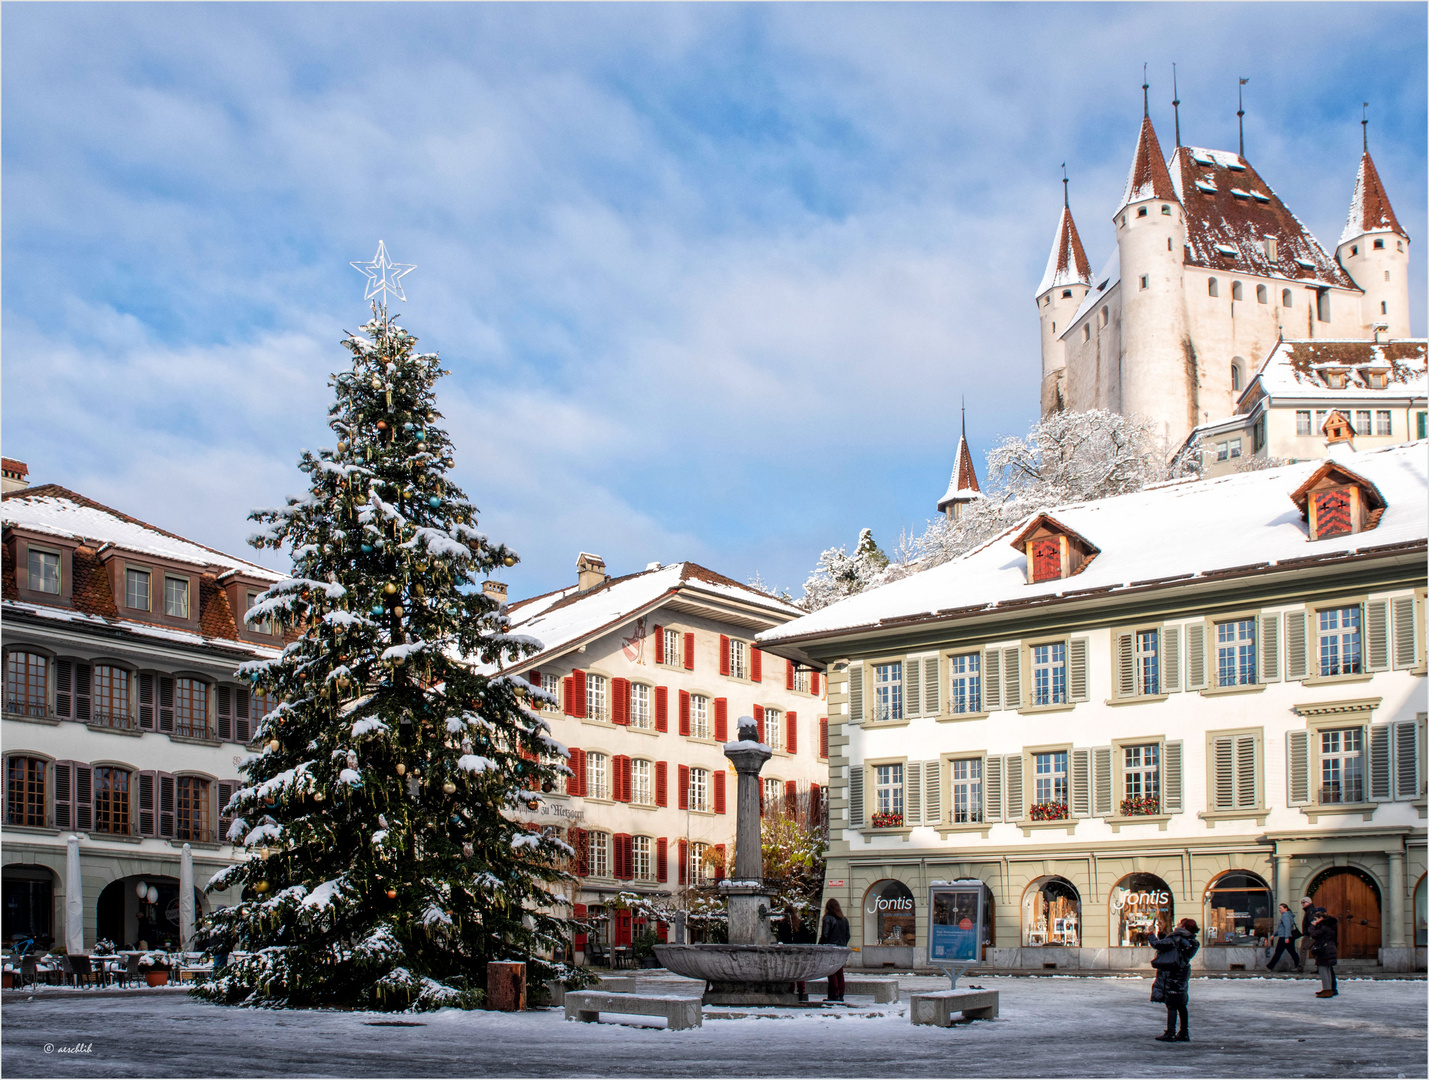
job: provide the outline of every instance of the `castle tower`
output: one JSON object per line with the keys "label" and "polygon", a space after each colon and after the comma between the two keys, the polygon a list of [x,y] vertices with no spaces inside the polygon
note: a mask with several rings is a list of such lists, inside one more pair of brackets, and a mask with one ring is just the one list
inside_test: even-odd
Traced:
{"label": "castle tower", "polygon": [[1146,106],[1137,147],[1121,203],[1114,217],[1120,268],[1121,349],[1120,402],[1110,401],[1105,407],[1151,420],[1169,448],[1177,446],[1197,423],[1197,370],[1188,330],[1184,273],[1186,230],[1184,209],[1177,197]]}
{"label": "castle tower", "polygon": [[1408,237],[1395,216],[1367,147],[1366,139],[1347,221],[1336,251],[1337,261],[1364,292],[1362,307],[1365,335],[1371,335],[1376,324],[1388,324],[1388,337],[1401,338],[1410,337],[1408,275]]}
{"label": "castle tower", "polygon": [[937,505],[939,511],[945,514],[949,520],[958,521],[968,504],[975,500],[984,498],[980,489],[966,438],[964,409],[962,430],[948,489]]}
{"label": "castle tower", "polygon": [[1044,416],[1062,409],[1065,398],[1062,389],[1066,363],[1065,345],[1060,339],[1090,288],[1092,277],[1089,263],[1070,212],[1066,186],[1068,181],[1064,178],[1064,204],[1044,276],[1036,292],[1036,299],[1041,327],[1042,380],[1041,385],[1041,412]]}

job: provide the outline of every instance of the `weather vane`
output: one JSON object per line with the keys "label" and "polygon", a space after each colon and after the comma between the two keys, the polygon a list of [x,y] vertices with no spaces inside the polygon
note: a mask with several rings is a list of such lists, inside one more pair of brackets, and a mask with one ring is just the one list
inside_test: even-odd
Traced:
{"label": "weather vane", "polygon": [[400,279],[415,269],[415,264],[396,264],[390,260],[384,243],[379,239],[379,245],[373,261],[364,263],[355,261],[349,264],[369,278],[364,299],[370,300],[382,293],[385,304],[385,294],[390,293],[400,300],[405,302],[406,298],[400,283]]}

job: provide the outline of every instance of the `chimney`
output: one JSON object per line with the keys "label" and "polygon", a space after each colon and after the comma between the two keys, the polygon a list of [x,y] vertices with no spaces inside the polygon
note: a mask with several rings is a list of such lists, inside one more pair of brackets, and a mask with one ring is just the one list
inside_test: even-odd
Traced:
{"label": "chimney", "polygon": [[506,584],[495,580],[485,580],[482,584],[482,594],[500,604],[506,602],[508,588]]}
{"label": "chimney", "polygon": [[577,564],[578,578],[578,592],[584,592],[604,584],[607,579],[606,567],[602,558],[597,555],[581,552],[578,556]]}
{"label": "chimney", "polygon": [[26,463],[5,457],[0,459],[0,491],[7,492],[25,489],[29,486],[28,473],[28,467]]}

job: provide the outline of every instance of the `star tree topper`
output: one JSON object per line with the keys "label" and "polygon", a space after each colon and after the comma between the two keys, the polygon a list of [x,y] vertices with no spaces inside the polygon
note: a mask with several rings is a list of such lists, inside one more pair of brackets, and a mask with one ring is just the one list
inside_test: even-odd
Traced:
{"label": "star tree topper", "polygon": [[390,292],[398,299],[405,302],[405,295],[400,284],[400,279],[415,269],[415,264],[398,264],[391,262],[383,242],[379,239],[379,245],[373,261],[365,263],[354,261],[349,264],[366,275],[368,279],[367,287],[364,299],[370,300],[382,292],[384,304],[386,299],[385,294]]}

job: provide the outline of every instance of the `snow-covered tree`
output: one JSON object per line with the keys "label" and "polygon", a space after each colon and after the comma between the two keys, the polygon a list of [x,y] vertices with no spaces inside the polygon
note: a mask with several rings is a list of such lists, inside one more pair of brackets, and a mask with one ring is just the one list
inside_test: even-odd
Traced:
{"label": "snow-covered tree", "polygon": [[850,556],[842,546],[825,550],[813,572],[803,585],[804,595],[797,603],[808,611],[814,611],[851,595],[857,594],[876,581],[891,562],[874,540],[871,529],[866,528],[861,531],[855,552]]}
{"label": "snow-covered tree", "polygon": [[452,444],[439,426],[434,387],[441,373],[438,356],[415,352],[416,339],[374,306],[374,319],[342,342],[351,354],[351,367],[332,377],[336,402],[328,409],[337,447],[302,454],[300,467],[311,479],[307,494],[250,516],[266,526],[249,541],[258,548],[290,548],[294,575],[265,592],[246,618],[274,620],[294,638],[278,659],[239,668],[254,688],[281,702],[256,733],[261,750],[244,765],[245,782],[224,811],[234,817],[228,838],[247,847],[248,857],[216,876],[210,889],[241,888],[240,903],[212,914],[209,927],[216,950],[244,952],[196,992],[218,1003],[396,1009],[471,1006],[480,1002],[487,960],[525,960],[533,982],[570,973],[542,958],[566,938],[567,922],[554,915],[569,849],[552,831],[523,826],[516,811],[535,808],[566,772],[566,752],[528,702],[543,695],[517,676],[479,674],[469,661],[493,664],[530,655],[535,643],[510,633],[503,609],[473,587],[480,577],[517,561],[514,553],[477,530],[476,509],[449,477]]}
{"label": "snow-covered tree", "polygon": [[827,832],[822,801],[815,799],[808,785],[801,785],[792,799],[776,800],[776,805],[765,805],[761,828],[762,859],[764,880],[774,888],[773,906],[783,911],[792,924],[817,929],[819,904],[823,889]]}

